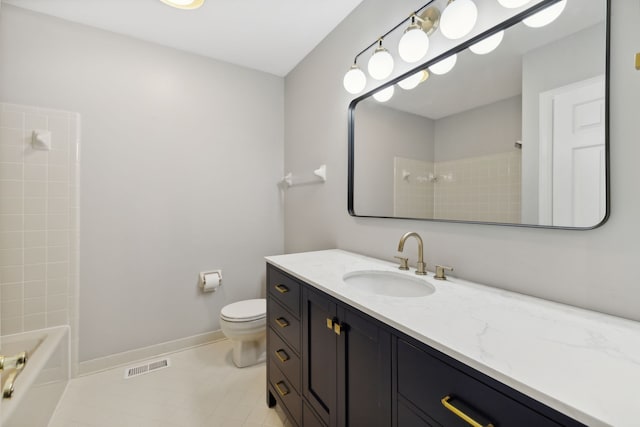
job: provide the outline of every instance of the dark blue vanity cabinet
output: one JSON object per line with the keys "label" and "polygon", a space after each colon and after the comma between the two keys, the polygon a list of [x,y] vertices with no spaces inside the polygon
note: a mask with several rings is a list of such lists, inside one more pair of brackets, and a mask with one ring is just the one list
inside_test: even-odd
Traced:
{"label": "dark blue vanity cabinet", "polygon": [[583,425],[404,334],[268,264],[267,269],[268,292],[267,379],[267,401],[270,407],[278,402],[294,425],[309,427],[416,427],[425,426],[466,427],[470,425],[534,427]]}

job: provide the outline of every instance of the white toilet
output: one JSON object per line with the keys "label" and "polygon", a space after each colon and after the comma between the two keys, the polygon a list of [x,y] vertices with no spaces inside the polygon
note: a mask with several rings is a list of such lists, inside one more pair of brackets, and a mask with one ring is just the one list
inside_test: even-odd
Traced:
{"label": "white toilet", "polygon": [[221,328],[225,336],[233,342],[233,347],[232,358],[235,365],[240,368],[249,366],[266,361],[266,299],[251,299],[237,302],[227,305],[221,309],[220,320]]}

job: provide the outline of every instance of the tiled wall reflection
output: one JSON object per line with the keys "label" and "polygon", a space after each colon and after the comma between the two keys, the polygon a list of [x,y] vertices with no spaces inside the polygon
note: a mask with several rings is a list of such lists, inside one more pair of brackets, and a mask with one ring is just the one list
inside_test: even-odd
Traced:
{"label": "tiled wall reflection", "polygon": [[509,223],[519,223],[521,216],[521,151],[515,150],[508,152],[435,163],[395,157],[394,161],[395,171],[395,216]]}
{"label": "tiled wall reflection", "polygon": [[[73,346],[77,345],[77,337],[78,257],[78,165],[80,116],[76,113],[9,104],[0,104],[0,331],[3,335],[60,325],[71,325]],[[51,131],[51,151],[44,151],[32,149],[31,138],[34,129]]]}

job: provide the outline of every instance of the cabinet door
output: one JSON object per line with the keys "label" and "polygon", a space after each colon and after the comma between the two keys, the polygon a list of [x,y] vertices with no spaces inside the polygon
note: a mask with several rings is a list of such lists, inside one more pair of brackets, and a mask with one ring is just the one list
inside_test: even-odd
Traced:
{"label": "cabinet door", "polygon": [[322,419],[325,424],[331,426],[337,425],[337,415],[336,411],[337,399],[337,359],[336,355],[338,335],[333,331],[333,323],[337,316],[336,304],[325,297],[306,288],[303,292],[303,349],[302,353],[303,365],[303,394],[308,402]]}
{"label": "cabinet door", "polygon": [[349,427],[387,427],[391,425],[391,336],[387,331],[380,328],[370,319],[347,308],[338,310],[338,317],[341,327],[341,332],[338,338],[338,425]]}

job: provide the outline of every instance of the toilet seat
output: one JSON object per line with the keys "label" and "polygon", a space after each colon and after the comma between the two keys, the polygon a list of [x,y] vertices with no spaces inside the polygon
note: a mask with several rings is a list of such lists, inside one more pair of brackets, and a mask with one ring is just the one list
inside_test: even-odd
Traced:
{"label": "toilet seat", "polygon": [[238,323],[243,322],[248,322],[266,318],[266,299],[252,299],[237,302],[227,305],[222,308],[220,315],[221,319],[230,322]]}

